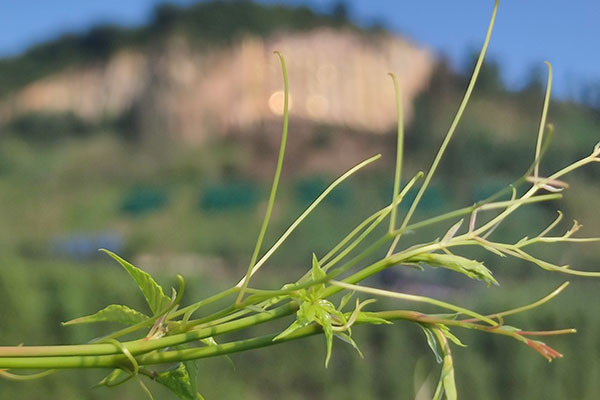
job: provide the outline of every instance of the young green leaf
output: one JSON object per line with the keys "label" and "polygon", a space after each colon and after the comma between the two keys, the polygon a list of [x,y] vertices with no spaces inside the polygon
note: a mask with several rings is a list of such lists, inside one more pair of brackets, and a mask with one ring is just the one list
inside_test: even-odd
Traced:
{"label": "young green leaf", "polygon": [[364,357],[357,344],[351,336],[345,333],[341,332],[338,332],[334,334],[337,337],[341,340],[345,342],[350,344],[358,353],[361,358],[365,358]]}
{"label": "young green leaf", "polygon": [[461,347],[468,347],[459,340],[455,335],[451,333],[450,329],[445,325],[441,324],[437,324],[437,327],[441,330],[445,337],[452,341],[455,344]]}
{"label": "young green leaf", "polygon": [[473,279],[482,280],[486,282],[488,286],[492,283],[498,286],[498,283],[493,276],[491,272],[481,262],[452,254],[426,253],[422,253],[405,260],[408,262],[417,262],[429,265],[433,267],[443,267],[463,274]]}
{"label": "young green leaf", "polygon": [[278,335],[271,340],[276,341],[287,336],[297,330],[305,326],[300,325],[296,319],[291,325]]}
{"label": "young green leaf", "polygon": [[142,322],[148,319],[149,317],[142,313],[123,305],[118,305],[114,304],[108,306],[94,314],[73,319],[62,323],[62,325],[70,325],[100,322],[115,322],[130,325]]}
{"label": "young green leaf", "polygon": [[319,316],[319,320],[326,338],[327,353],[326,354],[325,367],[327,368],[331,357],[333,340],[333,334],[332,323],[331,318],[329,314],[323,313],[324,314]]}
{"label": "young green leaf", "polygon": [[482,247],[486,250],[500,257],[506,257],[506,254],[503,253],[498,249],[493,246],[492,246],[485,244],[481,244]]}
{"label": "young green leaf", "polygon": [[[312,279],[315,281],[322,279],[326,277],[326,273],[321,267],[315,254],[313,252],[312,261]],[[314,296],[319,297],[319,293],[324,289],[325,285],[323,283],[312,286],[310,291]]]}
{"label": "young green leaf", "polygon": [[461,219],[448,230],[444,237],[441,241],[441,243],[445,245],[446,244],[452,239],[460,228],[462,224],[464,219]]}
{"label": "young green leaf", "polygon": [[[197,393],[198,399],[203,399],[201,395],[198,392],[197,384],[198,370],[197,360],[189,360],[183,362],[184,367],[186,372],[189,379],[191,393]],[[176,346],[176,349],[181,350],[186,349],[192,347],[186,344]],[[208,340],[213,338],[207,338]],[[216,342],[212,341],[214,342],[216,346]]]}
{"label": "young green leaf", "polygon": [[266,313],[267,311],[265,308],[257,305],[249,305],[245,307],[247,309],[257,313]]}
{"label": "young green leaf", "polygon": [[326,277],[326,273],[324,272],[320,266],[317,258],[315,254],[313,252],[312,259],[312,279],[314,280],[318,280]]}
{"label": "young green leaf", "polygon": [[195,386],[192,383],[188,367],[184,363],[180,363],[174,368],[158,374],[154,379],[169,389],[181,400],[192,400],[203,399],[193,388]]}
{"label": "young green leaf", "polygon": [[342,311],[349,301],[354,294],[354,291],[349,291],[343,296],[340,302],[340,304],[338,308],[338,310]]}
{"label": "young green leaf", "polygon": [[446,319],[454,320],[457,319],[460,314],[458,313],[436,313],[434,314],[428,314],[429,316],[433,318]]}
{"label": "young green leaf", "polygon": [[303,327],[315,321],[316,316],[317,312],[317,306],[311,302],[304,301],[300,306],[297,312],[297,320],[301,327]]}
{"label": "young green leaf", "polygon": [[507,325],[503,325],[496,328],[498,329],[510,332],[518,332],[522,330],[522,329],[513,326]]}
{"label": "young green leaf", "polygon": [[100,249],[121,264],[123,267],[137,283],[147,302],[154,315],[157,315],[165,311],[168,307],[171,301],[169,297],[165,295],[161,286],[153,279],[151,275],[136,267],[109,250]]}
{"label": "young green leaf", "polygon": [[122,370],[124,369],[116,368],[98,383],[94,386],[97,387],[101,386],[112,387],[117,386],[126,382],[134,376],[132,373]]}
{"label": "young green leaf", "polygon": [[198,371],[197,360],[190,360],[183,363],[188,375],[190,384],[190,389],[192,393],[198,393],[197,382]]}
{"label": "young green leaf", "polygon": [[364,312],[360,311],[356,320],[361,322],[366,323],[377,325],[382,324],[392,324],[394,323],[390,321],[380,317],[375,316],[375,314],[371,312]]}
{"label": "young green leaf", "polygon": [[440,347],[434,334],[431,329],[424,325],[420,324],[419,325],[425,334],[427,342],[433,353],[436,359],[436,363],[443,363],[443,356]]}

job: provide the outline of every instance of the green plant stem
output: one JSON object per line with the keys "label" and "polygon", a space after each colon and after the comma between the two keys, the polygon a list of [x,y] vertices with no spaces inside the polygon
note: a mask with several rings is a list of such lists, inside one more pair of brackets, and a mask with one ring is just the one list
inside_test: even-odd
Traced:
{"label": "green plant stem", "polygon": [[289,111],[289,88],[286,64],[282,53],[276,52],[280,60],[284,82],[283,124],[281,141],[276,170],[273,181],[267,208],[263,222],[252,257],[240,291],[235,303],[240,303],[243,297],[246,286],[247,287],[260,251],[265,234],[267,229],[274,204],[283,164],[288,133]]}
{"label": "green plant stem", "polygon": [[[379,225],[392,210],[399,205],[404,197],[422,175],[422,173],[419,173],[409,181],[401,193],[398,194],[392,204],[381,211],[383,211],[376,220],[371,223],[355,240],[330,261],[327,264],[323,265],[323,270],[327,271],[333,267],[366,239]],[[307,273],[303,278],[304,279],[308,278],[311,274]]]}
{"label": "green plant stem", "polygon": [[[546,124],[547,113],[550,99],[552,83],[552,66],[548,61],[544,61],[548,68],[548,77],[546,91],[543,106],[542,114],[540,119],[540,123],[538,131],[538,136],[536,146],[535,158],[539,160],[542,144],[544,131]],[[534,177],[538,178],[539,174],[539,161],[535,166],[534,173]]]}
{"label": "green plant stem", "polygon": [[332,285],[346,289],[369,294],[375,295],[416,302],[426,303],[462,314],[471,316],[492,326],[498,325],[496,322],[485,316],[465,308],[431,298],[427,297],[395,292],[379,289],[350,284],[343,282],[332,281]]}
{"label": "green plant stem", "polygon": [[[228,296],[238,291],[239,289],[235,287],[223,291],[201,301],[183,308],[177,311],[171,313],[164,319],[167,321],[179,316],[187,314],[190,315],[202,307],[211,304]],[[162,315],[156,315],[146,320],[94,340],[93,342],[99,342],[120,337],[146,328],[153,325]]]}
{"label": "green plant stem", "polygon": [[25,375],[23,374],[15,374],[8,372],[5,370],[0,370],[0,376],[14,381],[27,381],[40,379],[50,375],[58,371],[54,369],[47,370],[37,373]]}
{"label": "green plant stem", "polygon": [[[530,304],[502,312],[491,314],[485,317],[492,318],[502,318],[507,316],[516,314],[524,312],[538,307],[546,303],[551,300],[558,295],[570,284],[566,281],[557,288],[550,293],[539,300]],[[466,319],[460,321],[464,322],[473,322],[475,319]]]}
{"label": "green plant stem", "polygon": [[[406,231],[413,230],[468,214],[479,208],[486,210],[502,209],[522,200],[509,200],[485,204],[477,203],[471,206],[460,209],[425,220],[408,226],[402,230],[398,230],[391,235],[387,234],[381,237],[362,253],[345,264],[327,275],[328,279],[333,279],[357,265],[360,261],[373,253],[393,237],[393,236]],[[299,289],[305,288],[318,282],[312,281],[306,281],[307,274],[297,282],[298,283],[287,289],[277,290],[252,290],[253,293],[262,293],[267,296],[257,297],[261,302],[271,297],[285,295]],[[370,216],[367,220],[372,221],[376,216],[377,218],[372,224],[356,241],[363,241],[366,232],[368,235],[374,226],[381,222],[382,218],[386,216],[390,209],[389,206]],[[549,194],[530,198],[522,201],[524,203],[532,203],[548,201],[562,198],[561,194]],[[339,261],[338,257],[324,266],[324,270],[333,267],[332,263]],[[475,244],[471,240],[463,242],[456,242],[456,245],[471,245]],[[355,228],[348,237],[356,235],[358,232]],[[377,269],[368,276],[380,272]],[[348,247],[352,248],[357,244],[354,243]],[[405,190],[398,196],[401,198]],[[379,261],[385,263],[387,259]],[[347,254],[346,248],[343,253]]]}
{"label": "green plant stem", "polygon": [[[417,229],[469,214],[477,209],[490,210],[506,208],[518,201],[527,204],[554,200],[562,198],[562,194],[548,194],[533,197],[523,200],[511,200],[489,203],[481,202],[412,224],[404,228],[383,236],[362,253],[331,274],[328,274],[328,279],[332,279],[353,267],[366,257],[374,252],[384,244],[391,239],[392,235],[397,235],[404,232]],[[285,295],[316,283],[312,281],[307,282],[302,279],[290,289],[257,291],[253,288],[252,293],[262,292],[265,296],[255,298],[249,297],[247,301],[237,307],[229,307],[216,313],[199,320],[193,321],[193,325],[197,325],[225,315],[227,310],[232,311],[240,307],[252,305],[276,296]],[[341,253],[345,256],[369,234],[382,220],[390,212],[391,206],[388,206],[371,215],[336,246],[338,250],[366,226],[366,221],[372,223],[356,240]],[[213,302],[232,293],[236,288],[228,290],[196,304],[203,305]],[[417,174],[406,186],[397,198],[399,202],[422,174]],[[330,268],[342,258],[338,256],[327,264],[323,267],[325,271]],[[181,314],[194,305],[185,308],[171,315],[174,317]],[[325,258],[333,256],[332,251]]]}
{"label": "green plant stem", "polygon": [[[294,312],[294,304],[288,304],[267,312],[243,318],[212,327],[194,330],[186,333],[173,335],[149,341],[140,340],[122,343],[134,355],[165,347],[171,346],[225,333],[231,332],[288,315]],[[56,356],[83,355],[97,355],[116,354],[120,352],[113,344],[92,344],[57,346],[32,346],[0,347],[0,357]],[[371,265],[343,280],[344,282],[353,284],[361,281],[384,269],[397,264],[415,254],[439,249],[439,245],[429,245],[382,260]],[[384,235],[368,249],[343,266],[328,275],[328,279],[332,279],[359,263],[363,259],[374,252],[389,240],[392,236]],[[475,207],[471,206],[410,225],[405,229],[414,229],[470,213]],[[213,302],[232,294],[237,289],[231,288],[196,304],[182,309],[171,316],[180,315],[193,309]],[[527,203],[550,200],[561,197],[557,193],[529,198],[523,201]],[[488,203],[486,209],[502,208],[511,202]],[[340,291],[339,287],[328,287],[325,294],[328,297]],[[119,331],[119,333],[140,329],[151,323],[147,323],[140,326]],[[198,323],[193,320],[189,323]],[[118,335],[109,335],[113,337]]]}
{"label": "green plant stem", "polygon": [[[340,252],[341,249],[368,226],[373,223],[379,224],[379,219],[384,218],[389,214],[391,206],[387,206],[379,210],[368,217],[364,220],[358,225],[349,233],[335,246],[324,256],[319,259],[319,264],[324,265],[333,257]],[[306,277],[310,275],[307,271]]]}
{"label": "green plant stem", "polygon": [[[477,208],[482,208],[489,210],[508,207],[516,202],[533,203],[552,200],[561,198],[561,194],[551,194],[538,196],[523,200],[513,200],[491,203],[480,205],[476,204],[472,206],[450,212],[406,227],[405,230],[414,229],[443,221],[470,213]],[[416,254],[440,249],[449,245],[434,244],[427,247],[418,247],[414,248],[409,252],[400,253],[382,260],[369,266],[348,278],[343,282],[356,283],[384,269],[397,264],[406,259]],[[334,279],[355,266],[366,257],[372,254],[392,238],[392,235],[386,233],[360,254],[342,266],[327,275],[327,279],[321,281],[325,282],[330,279]],[[311,281],[303,283],[301,279],[298,283],[289,288],[280,290],[253,290],[254,293],[262,293],[263,295],[258,295],[255,302],[263,301],[276,296],[285,295],[297,290],[302,289],[321,282]],[[471,240],[460,241],[455,240],[452,246],[467,245],[474,245],[475,243]],[[340,290],[333,287],[328,288],[332,293],[326,292],[328,297]],[[221,312],[219,316],[223,315],[226,312]],[[250,302],[243,305],[250,305]],[[377,219],[374,223],[378,223]],[[247,300],[251,300],[250,296]]]}
{"label": "green plant stem", "polygon": [[444,400],[442,399],[443,391],[443,382],[440,380],[439,380],[434,393],[432,400]]}
{"label": "green plant stem", "polygon": [[435,336],[442,352],[443,362],[440,380],[446,400],[457,400],[457,393],[454,375],[453,359],[451,353],[450,347],[447,338],[441,330],[437,327],[432,327],[431,330]]}
{"label": "green plant stem", "polygon": [[[242,329],[289,315],[295,311],[295,304],[290,303],[267,312],[239,319],[208,328],[204,328],[149,341],[141,340],[123,343],[124,347],[135,355],[208,337],[222,334]],[[0,357],[20,357],[41,356],[45,357],[58,356],[71,356],[118,355],[121,351],[112,344],[99,344],[61,346],[36,346],[0,347]],[[415,254],[436,250],[440,248],[440,244],[430,244],[432,245],[421,246],[374,263],[345,279],[343,281],[350,284],[357,283],[384,269],[402,262]],[[327,279],[332,279],[349,269],[373,252],[390,239],[391,235],[384,235],[369,248],[345,265],[329,274]],[[418,225],[428,225],[472,211],[473,207],[468,207],[406,227],[413,229]],[[529,198],[521,201],[521,203],[543,201],[560,197],[560,195],[553,194]],[[232,293],[234,288],[225,291],[195,305],[196,307],[226,296]],[[486,209],[503,208],[515,201],[506,201],[486,204]],[[340,287],[328,287],[324,297],[328,297],[340,291]],[[185,312],[181,309],[178,313]],[[310,281],[305,285],[311,285]]]}
{"label": "green plant stem", "polygon": [[488,203],[476,203],[471,206],[465,207],[455,210],[409,225],[404,228],[400,228],[394,231],[392,235],[399,235],[408,231],[412,231],[441,222],[467,215],[478,209],[485,210],[506,209],[518,201],[522,204],[531,204],[540,202],[544,202],[561,199],[563,195],[556,193],[550,194],[541,195],[520,200],[511,200]]}
{"label": "green plant stem", "polygon": [[396,199],[399,193],[402,172],[403,154],[404,130],[404,125],[402,103],[402,99],[398,80],[395,74],[389,72],[389,75],[392,79],[394,85],[396,101],[397,115],[397,140],[396,163],[394,179],[394,185],[392,199],[392,207],[390,219],[389,230],[391,234],[395,229],[397,210]]}
{"label": "green plant stem", "polygon": [[[136,355],[205,338],[233,332],[280,318],[291,314],[296,311],[297,307],[294,303],[289,303],[272,310],[211,327],[198,329],[153,340],[138,340],[121,343],[131,354]],[[123,352],[116,348],[114,344],[99,343],[95,344],[71,345],[39,346],[0,346],[0,358],[7,357],[21,358],[34,357],[67,356],[73,356],[82,355],[87,356],[119,354]],[[1,362],[0,368],[5,368]]]}
{"label": "green plant stem", "polygon": [[[156,351],[143,353],[136,356],[136,360],[139,365],[147,365],[178,362],[182,361],[219,356],[278,344],[312,335],[322,333],[320,325],[314,324],[298,330],[279,340],[273,341],[277,334],[269,335],[211,346],[162,352]],[[7,356],[0,352],[0,369],[56,369],[79,368],[129,368],[131,364],[127,357],[120,353],[97,355],[83,355],[79,353],[72,355],[63,354],[59,356],[49,354],[43,357],[40,353],[30,356]],[[368,323],[372,317],[390,320],[403,320],[415,322],[446,325],[478,330],[512,337],[520,341],[524,341],[517,331],[507,330],[458,320],[433,317],[414,311],[395,310],[391,311],[371,312],[362,313],[356,320],[356,324]],[[554,334],[573,333],[573,330],[554,331]],[[123,343],[133,353],[132,344]],[[172,346],[163,342],[163,346],[156,348],[168,347]],[[536,332],[522,331],[533,336]],[[111,347],[114,351],[114,345],[105,345]],[[16,347],[24,350],[28,347]],[[48,348],[61,347],[59,346],[49,346]]]}
{"label": "green plant stem", "polygon": [[[374,229],[378,226],[381,222],[390,212],[393,206],[399,205],[405,195],[423,175],[423,174],[420,170],[407,184],[403,190],[394,200],[394,204],[392,204],[379,210],[364,220],[356,227],[324,256],[319,260],[319,264],[322,265],[325,272],[339,261],[339,255],[335,257],[334,261],[328,262],[333,256],[339,253],[341,249],[357,235],[364,230],[364,232],[350,245],[342,252],[349,253],[348,248],[353,248],[358,244]],[[304,276],[308,277],[311,273],[308,273]]]}
{"label": "green plant stem", "polygon": [[[329,194],[332,191],[345,180],[362,168],[379,159],[382,156],[378,154],[363,161],[350,169],[342,175],[326,188],[307,208],[288,228],[271,248],[254,266],[250,272],[251,277],[283,243],[291,234]],[[243,285],[245,278],[236,285],[239,287]]]}
{"label": "green plant stem", "polygon": [[563,176],[589,163],[594,162],[595,156],[597,156],[596,151],[592,154],[573,163],[553,174],[549,177],[538,181],[517,201],[508,207],[503,211],[490,221],[472,232],[473,235],[479,235],[492,228],[511,214],[533,197],[543,186],[554,180],[557,180]]}
{"label": "green plant stem", "polygon": [[[401,229],[407,226],[432,178],[436,171],[441,159],[444,154],[449,143],[453,136],[471,96],[485,57],[493,29],[498,7],[498,0],[496,0],[485,39],[473,72],[464,96],[452,123],[436,156],[428,172],[422,185],[408,211],[401,226]],[[396,236],[388,254],[392,254],[399,240],[400,236]]]}
{"label": "green plant stem", "polygon": [[168,320],[182,315],[191,315],[199,309],[210,304],[214,303],[235,293],[239,290],[237,287],[232,287],[203,300],[189,306],[187,306],[175,312],[168,316]]}

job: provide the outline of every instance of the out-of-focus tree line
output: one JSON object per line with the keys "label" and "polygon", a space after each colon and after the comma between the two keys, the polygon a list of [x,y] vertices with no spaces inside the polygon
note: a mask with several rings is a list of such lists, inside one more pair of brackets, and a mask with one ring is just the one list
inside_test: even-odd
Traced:
{"label": "out-of-focus tree line", "polygon": [[125,47],[141,47],[154,46],[174,34],[180,34],[189,39],[198,46],[217,46],[227,44],[245,34],[267,35],[279,31],[303,31],[319,26],[343,27],[350,29],[359,29],[350,22],[342,5],[335,6],[330,14],[319,14],[307,7],[262,6],[249,1],[213,1],[184,6],[166,3],[156,8],[149,23],[140,28],[125,28],[120,26],[107,24],[94,27],[84,34],[66,34],[55,40],[34,46],[23,54],[13,58],[0,60],[0,93],[17,89],[28,83],[69,66],[103,60]]}

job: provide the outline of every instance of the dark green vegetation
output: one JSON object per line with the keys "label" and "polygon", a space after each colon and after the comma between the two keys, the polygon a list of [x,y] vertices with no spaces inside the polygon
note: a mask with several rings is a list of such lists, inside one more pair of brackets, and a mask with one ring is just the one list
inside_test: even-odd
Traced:
{"label": "dark green vegetation", "polygon": [[[94,243],[99,232],[119,232],[115,239],[122,255],[132,259],[146,252],[156,256],[190,252],[216,257],[223,263],[194,261],[194,272],[182,271],[181,266],[156,263],[165,277],[180,271],[188,275],[190,300],[215,292],[243,272],[257,232],[268,184],[243,173],[252,163],[241,159],[232,174],[231,160],[235,160],[241,145],[226,141],[211,143],[202,149],[189,149],[174,143],[158,148],[129,142],[107,128],[85,137],[77,123],[65,116],[64,130],[72,133],[48,144],[34,134],[3,136],[0,158],[0,218],[3,222],[0,244],[0,302],[2,308],[2,343],[79,343],[99,333],[86,327],[59,327],[58,323],[100,308],[109,302],[139,305],[141,299],[131,294],[133,285],[113,263],[94,252],[68,251],[82,246],[61,246],[74,232]],[[356,328],[356,338],[367,358],[363,362],[349,349],[335,350],[330,369],[323,370],[324,345],[318,338],[233,357],[235,370],[223,359],[201,362],[200,385],[206,398],[410,398],[434,366],[420,330],[398,321],[393,327]],[[588,307],[597,292],[597,282],[574,279],[566,294],[533,314],[526,314],[510,323],[546,329],[577,326],[579,335],[554,339],[553,344],[567,357],[550,365],[532,352],[496,337],[456,332],[471,349],[454,351],[462,398],[596,398],[599,319]],[[499,86],[491,73],[491,84],[485,84],[477,91],[431,190],[423,200],[426,213],[436,213],[478,200],[510,182],[530,165],[542,92],[509,93]],[[307,254],[324,252],[362,217],[389,201],[393,158],[388,155],[378,168],[371,168],[347,183],[296,233],[266,271],[295,278],[310,261]],[[541,273],[529,265],[488,257],[486,262],[502,285],[501,289],[483,290],[449,274],[393,273],[377,287],[394,281],[408,292],[430,294],[485,312],[518,306],[543,296],[565,277]],[[429,91],[418,100],[417,118],[407,133],[407,169],[411,172],[427,167],[434,147],[451,118],[464,86],[460,78],[440,69]],[[505,237],[538,232],[542,227],[531,222],[553,220],[555,207],[585,223],[581,236],[593,236],[600,224],[595,210],[598,197],[597,169],[588,168],[567,179],[574,187],[565,201],[519,214],[499,234]],[[598,138],[598,111],[571,104],[555,103],[549,114],[557,132],[543,168],[559,167],[588,153]],[[59,375],[26,385],[2,382],[1,398],[47,398],[52,391],[56,398],[141,397],[138,387],[125,386],[110,394],[104,388],[90,394],[89,389],[101,376]],[[324,177],[285,178],[268,244],[319,191]],[[600,258],[597,245],[553,249],[553,258],[583,269],[592,269]],[[266,286],[272,278],[264,276],[262,284]]]}
{"label": "dark green vegetation", "polygon": [[[337,342],[329,368],[323,368],[324,344],[321,337],[308,338],[301,341],[232,356],[233,366],[225,359],[207,359],[199,363],[199,387],[206,399],[388,399],[413,399],[416,387],[426,378],[434,386],[436,379],[436,366],[419,327],[397,321],[394,326],[356,327],[353,334],[365,356],[364,360],[359,358],[351,347]],[[516,324],[551,329],[557,326],[577,326],[579,334],[551,339],[553,345],[565,354],[565,358],[549,363],[526,347],[517,345],[509,339],[462,331],[456,332],[468,348],[454,348],[457,379],[462,399],[540,398],[558,400],[572,398],[593,400],[597,397],[599,368],[596,362],[600,355],[597,344],[600,327],[596,314],[588,312],[589,299],[597,295],[596,282],[573,283],[560,298],[538,310],[534,317],[527,315],[511,319]],[[83,342],[99,333],[94,326],[62,327],[57,323],[104,307],[107,302],[121,302],[144,309],[143,300],[135,290],[135,283],[125,278],[117,265],[104,261],[80,265],[66,265],[62,262],[31,263],[3,257],[0,273],[0,300],[4,306],[0,312],[3,323],[2,336],[3,343],[56,343]],[[136,384],[90,390],[106,373],[102,371],[71,371],[28,383],[2,381],[0,399],[132,399],[145,398]],[[560,280],[523,282],[500,277],[502,289],[515,294],[508,300],[502,296],[500,288],[492,291],[483,288],[460,291],[445,297],[483,311],[495,310],[499,304],[509,308],[542,296]],[[192,280],[188,279],[188,301],[195,299],[197,293],[212,293],[223,287],[223,282],[217,282],[206,274],[200,274]],[[159,385],[148,383],[156,398],[171,398]],[[160,279],[166,285],[175,285],[172,281]]]}

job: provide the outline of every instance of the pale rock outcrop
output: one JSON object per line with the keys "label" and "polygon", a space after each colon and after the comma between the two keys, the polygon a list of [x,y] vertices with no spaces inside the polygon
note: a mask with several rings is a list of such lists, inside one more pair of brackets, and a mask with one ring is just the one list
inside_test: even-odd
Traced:
{"label": "pale rock outcrop", "polygon": [[194,49],[185,39],[173,37],[164,47],[146,52],[139,50],[122,50],[106,61],[88,66],[73,67],[35,82],[0,101],[0,120],[4,122],[28,112],[71,112],[90,122],[117,116],[134,109],[141,134],[169,134],[191,143],[202,143],[211,135],[225,134],[232,131],[241,132],[266,121],[279,120],[282,106],[282,79],[278,60],[272,50],[280,50],[286,57],[290,79],[291,113],[293,118],[378,134],[392,129],[396,120],[394,93],[388,71],[397,73],[402,88],[406,119],[410,120],[413,98],[426,87],[434,65],[434,59],[430,52],[402,38],[383,34],[367,35],[348,30],[342,31],[329,28],[321,28],[306,32],[282,34],[264,39],[249,35],[228,48]]}

